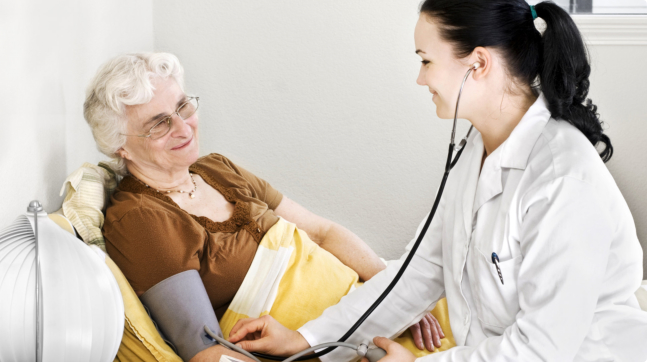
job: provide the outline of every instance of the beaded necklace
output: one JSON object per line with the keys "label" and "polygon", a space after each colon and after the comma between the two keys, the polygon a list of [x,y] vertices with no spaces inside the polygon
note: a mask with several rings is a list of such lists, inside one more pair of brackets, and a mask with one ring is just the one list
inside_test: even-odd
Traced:
{"label": "beaded necklace", "polygon": [[171,190],[161,191],[154,188],[143,182],[133,175],[131,176],[144,185],[148,188],[150,188],[158,192],[159,193],[164,193],[169,194],[173,192],[184,193],[188,193],[191,199],[195,198],[195,193],[197,189],[197,185],[193,177],[193,173],[190,173],[190,177],[192,182],[195,188],[191,191],[177,190]]}

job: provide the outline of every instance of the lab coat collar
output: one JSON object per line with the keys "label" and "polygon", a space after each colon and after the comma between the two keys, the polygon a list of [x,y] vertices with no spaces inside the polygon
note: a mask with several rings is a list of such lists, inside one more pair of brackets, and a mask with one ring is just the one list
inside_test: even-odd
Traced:
{"label": "lab coat collar", "polygon": [[[480,162],[483,150],[483,141],[480,132],[472,139],[475,151],[472,167],[476,164],[477,181],[474,194],[466,194],[463,202],[464,206],[465,228],[469,233],[473,216],[483,205],[503,191],[502,176],[502,168],[525,169],[531,152],[535,144],[551,115],[546,106],[546,101],[542,93],[528,110],[503,144],[494,151],[487,157],[479,174]],[[468,206],[472,201],[473,205]]]}
{"label": "lab coat collar", "polygon": [[550,111],[548,110],[546,100],[543,94],[540,94],[536,101],[529,109],[504,143],[501,145],[500,166],[506,168],[525,169],[531,152],[540,135],[551,117]]}
{"label": "lab coat collar", "polygon": [[476,189],[472,215],[473,216],[480,208],[484,204],[494,197],[500,194],[503,190],[501,166],[502,162],[503,150],[500,146],[491,154],[487,157],[480,172]]}

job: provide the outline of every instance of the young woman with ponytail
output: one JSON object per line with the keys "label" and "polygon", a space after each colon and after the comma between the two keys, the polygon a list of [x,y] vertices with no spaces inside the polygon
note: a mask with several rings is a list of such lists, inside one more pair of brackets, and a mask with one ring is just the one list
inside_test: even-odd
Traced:
{"label": "young woman with ponytail", "polygon": [[[443,294],[447,296],[451,327],[457,347],[418,359],[428,361],[647,361],[647,312],[641,311],[634,294],[642,280],[642,253],[631,212],[604,163],[614,155],[611,141],[604,131],[595,105],[588,99],[590,66],[584,41],[571,17],[553,2],[542,2],[533,7],[522,0],[427,0],[422,3],[415,33],[416,52],[423,59],[417,83],[429,88],[440,118],[453,119],[459,89],[466,70],[473,68],[463,90],[458,117],[469,120],[475,128],[468,139],[461,158],[450,175],[436,215],[412,262],[392,292],[347,342],[356,343],[378,336],[373,342],[389,353],[381,361],[414,361],[414,355],[390,340],[429,311]],[[400,264],[394,263],[320,316],[295,332],[287,330],[269,317],[242,321],[232,330],[231,339],[246,349],[288,356],[312,345],[337,340],[375,300],[397,272]],[[353,360],[354,352],[338,349],[321,360]],[[547,23],[543,35],[535,27],[534,20],[538,17]]]}

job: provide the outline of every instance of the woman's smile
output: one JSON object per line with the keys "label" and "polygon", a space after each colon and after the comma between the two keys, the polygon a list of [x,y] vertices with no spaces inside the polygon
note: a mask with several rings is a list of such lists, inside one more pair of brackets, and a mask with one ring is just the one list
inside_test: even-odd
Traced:
{"label": "woman's smile", "polygon": [[184,148],[191,144],[194,138],[194,135],[192,135],[190,139],[187,142],[173,148],[171,149],[174,150],[179,150]]}

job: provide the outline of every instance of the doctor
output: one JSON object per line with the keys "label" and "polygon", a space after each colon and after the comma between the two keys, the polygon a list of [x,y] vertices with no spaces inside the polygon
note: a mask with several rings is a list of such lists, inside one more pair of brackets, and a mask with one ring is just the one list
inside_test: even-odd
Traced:
{"label": "doctor", "polygon": [[[439,118],[452,119],[460,82],[468,68],[479,63],[466,82],[458,117],[468,119],[476,130],[468,139],[464,154],[450,175],[436,217],[405,274],[387,298],[349,340],[352,344],[381,335],[373,341],[389,353],[382,361],[412,361],[416,358],[402,347],[386,338],[393,338],[426,314],[445,293],[448,301],[452,330],[458,347],[419,359],[426,361],[642,361],[647,360],[647,313],[640,310],[634,295],[642,277],[642,252],[629,208],[603,161],[608,161],[614,152],[609,139],[603,132],[596,108],[587,98],[590,68],[582,39],[571,17],[554,3],[543,2],[531,8],[524,0],[425,0],[415,31],[416,52],[423,59],[417,83],[430,88]],[[312,345],[337,340],[376,299],[400,267],[396,262],[295,333],[268,317],[240,321],[232,331],[232,340],[248,350],[288,356]],[[352,360],[355,352],[339,348],[322,359],[331,361]],[[533,26],[535,17],[541,17],[548,25],[543,35]]]}

